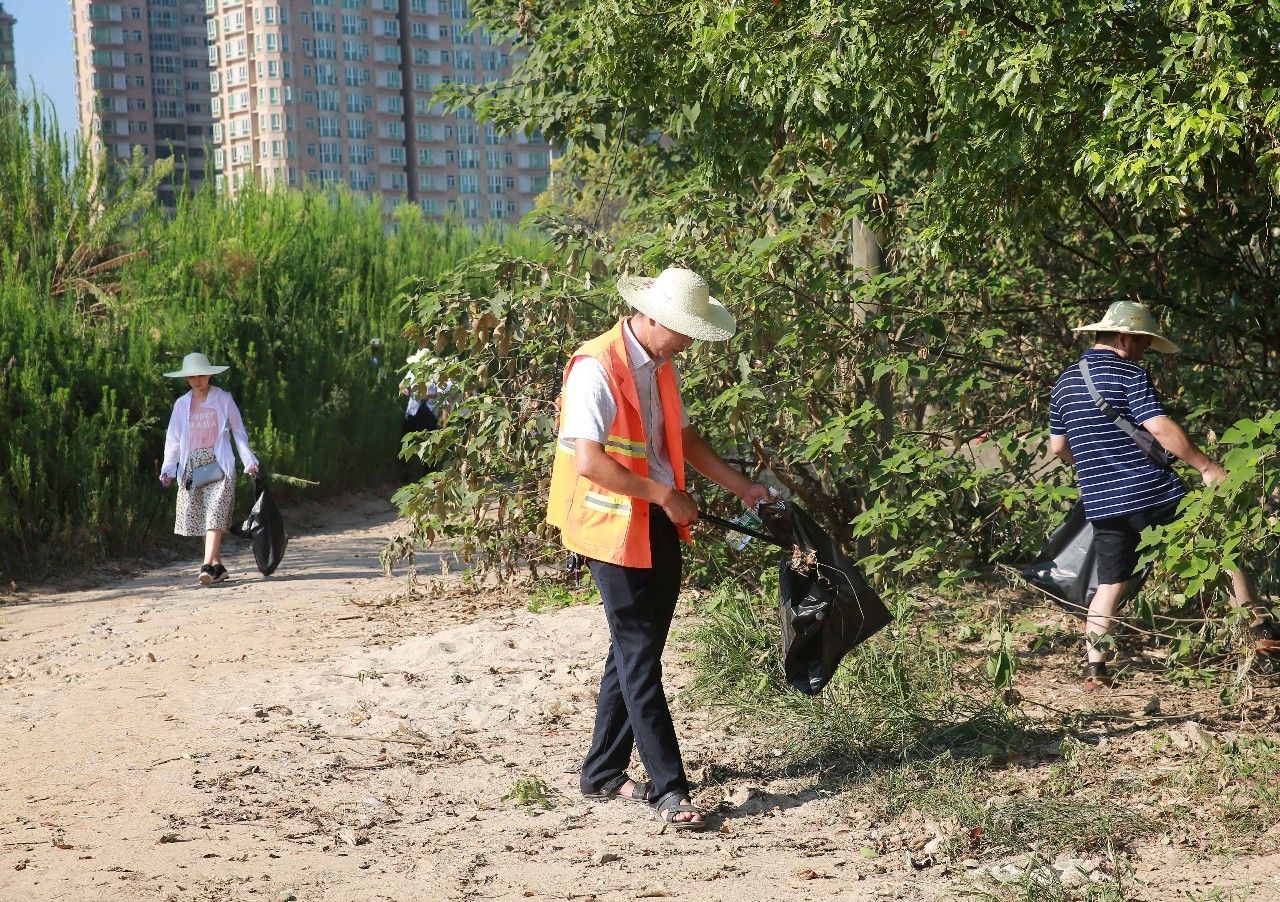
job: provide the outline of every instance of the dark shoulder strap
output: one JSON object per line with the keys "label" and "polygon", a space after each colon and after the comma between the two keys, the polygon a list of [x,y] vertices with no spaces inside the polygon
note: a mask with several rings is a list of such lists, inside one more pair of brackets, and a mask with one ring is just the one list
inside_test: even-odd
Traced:
{"label": "dark shoulder strap", "polygon": [[1092,399],[1102,413],[1110,419],[1114,424],[1142,447],[1144,443],[1138,437],[1139,428],[1118,412],[1102,397],[1092,379],[1088,364],[1087,359],[1082,357],[1079,363],[1080,370],[1086,387]]}

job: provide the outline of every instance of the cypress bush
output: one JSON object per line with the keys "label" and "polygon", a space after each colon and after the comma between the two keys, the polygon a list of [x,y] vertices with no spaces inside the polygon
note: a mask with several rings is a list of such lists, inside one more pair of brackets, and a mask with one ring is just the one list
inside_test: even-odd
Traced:
{"label": "cypress bush", "polygon": [[[209,190],[182,201],[169,217],[155,207],[155,185],[171,171],[166,161],[148,168],[140,159],[110,170],[84,146],[73,150],[37,101],[0,91],[0,581],[38,577],[56,567],[135,549],[158,505],[152,536],[168,533],[174,496],[163,495],[157,479],[169,411],[186,384],[162,375],[196,349],[233,368],[214,381],[235,395],[264,469],[316,481],[321,492],[367,485],[392,473],[399,445],[399,368],[412,345],[401,336],[403,316],[393,301],[405,278],[439,273],[481,245],[503,243],[534,247],[532,240],[424,220],[417,208],[405,204],[388,220],[380,204],[340,190],[247,192],[231,202]],[[385,342],[377,365],[369,345],[374,337]]]}

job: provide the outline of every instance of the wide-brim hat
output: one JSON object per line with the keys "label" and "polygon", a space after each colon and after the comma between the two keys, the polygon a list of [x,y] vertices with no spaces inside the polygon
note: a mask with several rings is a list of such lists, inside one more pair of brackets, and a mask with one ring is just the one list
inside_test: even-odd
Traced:
{"label": "wide-brim hat", "polygon": [[1179,347],[1161,334],[1158,330],[1156,320],[1150,309],[1144,304],[1138,302],[1118,301],[1109,306],[1102,320],[1073,328],[1073,332],[1111,332],[1144,335],[1152,337],[1151,350],[1166,354],[1174,354],[1179,352]]}
{"label": "wide-brim hat", "polygon": [[181,369],[163,374],[167,377],[182,378],[203,375],[216,375],[230,368],[226,365],[212,365],[205,354],[196,352],[185,355]]}
{"label": "wide-brim hat", "polygon": [[709,288],[705,280],[690,270],[675,267],[666,269],[655,278],[639,277],[623,277],[618,280],[618,291],[630,306],[671,330],[689,338],[712,341],[725,341],[736,333],[736,320],[732,313],[709,294]]}

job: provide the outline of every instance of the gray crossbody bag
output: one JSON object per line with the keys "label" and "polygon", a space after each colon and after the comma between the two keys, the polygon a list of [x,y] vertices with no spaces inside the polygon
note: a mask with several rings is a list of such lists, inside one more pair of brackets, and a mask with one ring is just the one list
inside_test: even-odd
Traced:
{"label": "gray crossbody bag", "polygon": [[215,460],[194,469],[185,484],[188,491],[199,489],[224,479],[225,475],[220,466]]}
{"label": "gray crossbody bag", "polygon": [[1079,364],[1084,383],[1092,399],[1101,412],[1134,441],[1147,459],[1157,466],[1171,470],[1177,458],[1163,447],[1160,443],[1149,431],[1131,422],[1117,411],[1101,396],[1092,379],[1087,361],[1082,358]]}

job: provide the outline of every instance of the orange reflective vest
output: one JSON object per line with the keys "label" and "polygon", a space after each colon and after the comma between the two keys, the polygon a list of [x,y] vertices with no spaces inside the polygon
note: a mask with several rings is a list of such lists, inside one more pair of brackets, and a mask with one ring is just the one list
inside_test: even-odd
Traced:
{"label": "orange reflective vest", "polygon": [[[579,475],[574,464],[575,444],[571,439],[557,438],[546,521],[561,530],[564,547],[592,559],[623,566],[652,567],[649,533],[650,509],[645,500],[619,495]],[[606,453],[626,468],[642,476],[648,475],[646,438],[621,320],[613,329],[579,347],[566,366],[561,390],[576,362],[589,357],[598,360],[603,367],[617,410],[604,446]],[[684,490],[685,480],[680,407],[673,366],[665,360],[655,373],[663,413],[666,445],[677,489]],[[688,527],[676,527],[685,542],[692,541]]]}

